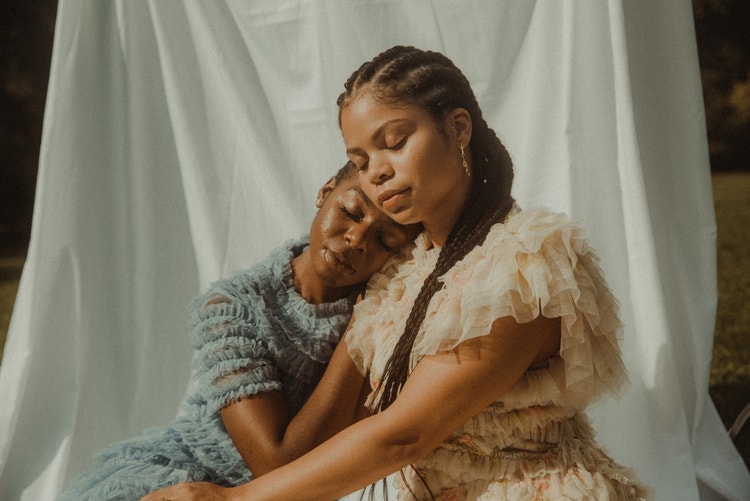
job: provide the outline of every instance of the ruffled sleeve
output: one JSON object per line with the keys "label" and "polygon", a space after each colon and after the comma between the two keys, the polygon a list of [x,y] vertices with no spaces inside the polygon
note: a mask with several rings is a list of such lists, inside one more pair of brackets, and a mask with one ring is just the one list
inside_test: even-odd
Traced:
{"label": "ruffled sleeve", "polygon": [[[582,226],[571,221],[567,216],[544,209],[516,210],[505,223],[493,225],[483,245],[474,249],[442,278],[444,286],[432,299],[412,352],[412,367],[424,356],[451,349],[464,341],[489,334],[493,321],[503,317],[512,317],[520,323],[530,322],[541,314],[551,318],[561,317],[560,353],[541,370],[530,369],[507,396],[511,400],[520,389],[539,394],[539,402],[583,404],[608,391],[617,392],[627,378],[621,359],[618,343],[621,327],[616,300],[607,285],[599,265],[599,259],[587,241]],[[347,336],[350,354],[362,369],[370,369],[373,376],[372,387],[376,386],[383,367],[404,328],[404,323],[422,283],[434,265],[439,250],[425,245],[425,239],[419,239],[412,254],[373,278],[368,288],[367,297],[355,309],[356,322]]]}
{"label": "ruffled sleeve", "polygon": [[[542,314],[549,318],[561,317],[561,336],[559,357],[562,361],[564,393],[569,398],[589,401],[605,391],[616,392],[627,379],[618,344],[621,327],[617,302],[606,283],[596,254],[586,239],[582,226],[571,221],[567,216],[544,209],[531,209],[514,214],[506,223],[495,225],[482,246],[473,251],[444,277],[445,287],[432,299],[423,331],[415,346],[415,351],[422,356],[453,348],[461,341],[488,334],[494,319],[510,316],[520,323],[528,322]],[[534,378],[531,370],[527,378]]]}
{"label": "ruffled sleeve", "polygon": [[[264,323],[266,319],[262,312],[250,312],[247,308],[264,304],[261,297],[248,297],[242,302],[228,294],[224,295],[213,292],[203,296],[194,303],[194,327],[191,337],[194,350],[193,362],[195,387],[194,395],[200,399],[210,413],[218,412],[221,408],[244,397],[258,393],[282,389],[279,371],[273,360],[273,353],[264,334],[268,328]],[[245,293],[252,294],[252,290]]]}
{"label": "ruffled sleeve", "polygon": [[295,290],[291,261],[307,247],[308,238],[287,241],[287,243],[271,252],[268,257],[251,268],[216,282],[205,293],[194,300],[188,308],[191,313],[194,378],[187,402],[211,414],[231,403],[255,394],[277,390],[281,391],[286,405],[293,414],[297,412],[319,380],[351,316],[354,294],[331,302],[318,304],[309,303]]}

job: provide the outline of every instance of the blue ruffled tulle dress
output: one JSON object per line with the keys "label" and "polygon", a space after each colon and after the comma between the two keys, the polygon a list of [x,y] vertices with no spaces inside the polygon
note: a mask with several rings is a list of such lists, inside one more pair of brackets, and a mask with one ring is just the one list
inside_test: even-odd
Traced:
{"label": "blue ruffled tulle dress", "polygon": [[266,259],[248,270],[215,283],[191,304],[194,382],[179,417],[168,426],[146,430],[142,435],[112,445],[96,454],[96,466],[73,479],[58,501],[109,500],[135,501],[152,490],[185,481],[206,481],[228,486],[245,483],[253,477],[225,430],[219,412],[221,408],[244,397],[261,392],[280,390],[292,414],[296,414],[317,384],[351,315],[354,296],[331,303],[313,305],[304,300],[294,288],[291,260],[307,246],[307,238],[289,242],[271,253]]}

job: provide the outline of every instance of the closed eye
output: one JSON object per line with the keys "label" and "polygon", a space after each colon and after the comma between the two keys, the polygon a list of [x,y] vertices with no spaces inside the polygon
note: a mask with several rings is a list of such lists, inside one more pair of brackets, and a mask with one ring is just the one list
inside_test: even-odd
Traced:
{"label": "closed eye", "polygon": [[356,222],[361,222],[363,218],[363,216],[359,214],[354,211],[348,209],[345,205],[341,204],[340,207],[347,217]]}
{"label": "closed eye", "polygon": [[386,145],[385,149],[388,150],[398,150],[402,148],[405,144],[407,140],[407,137],[403,137],[402,139],[398,140],[395,144],[391,145]]}

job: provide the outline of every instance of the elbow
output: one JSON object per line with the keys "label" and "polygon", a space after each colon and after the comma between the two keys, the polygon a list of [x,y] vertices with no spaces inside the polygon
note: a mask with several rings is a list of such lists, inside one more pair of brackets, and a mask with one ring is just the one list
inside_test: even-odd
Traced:
{"label": "elbow", "polygon": [[434,450],[435,445],[431,443],[428,446],[426,441],[421,440],[417,440],[413,442],[401,444],[395,447],[399,450],[393,453],[399,456],[403,465],[406,465],[415,463]]}
{"label": "elbow", "polygon": [[[414,463],[433,451],[439,444],[442,440],[436,438],[440,433],[435,433],[429,425],[423,427],[422,423],[411,423],[402,421],[402,422],[391,423],[385,441],[387,450],[384,452],[390,457],[394,459],[403,466]],[[387,410],[382,414],[388,414]]]}
{"label": "elbow", "polygon": [[303,453],[299,452],[295,453],[287,451],[280,445],[276,447],[268,446],[264,448],[254,448],[251,454],[242,450],[238,450],[246,465],[253,475],[256,479],[261,476],[285,465],[300,457]]}

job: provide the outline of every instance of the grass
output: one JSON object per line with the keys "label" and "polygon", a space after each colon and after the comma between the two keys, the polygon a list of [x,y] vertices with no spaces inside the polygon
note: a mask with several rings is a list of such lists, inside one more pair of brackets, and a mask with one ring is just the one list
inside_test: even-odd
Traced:
{"label": "grass", "polygon": [[[713,185],[718,228],[718,308],[710,383],[710,394],[727,429],[742,409],[750,400],[750,173],[723,173],[713,175]],[[2,352],[24,258],[25,248],[0,249],[0,358]],[[750,466],[750,421],[736,439],[736,444],[746,464]]]}
{"label": "grass", "polygon": [[[750,173],[724,173],[712,175],[718,234],[717,244],[718,262],[718,306],[710,380],[710,394],[725,425],[729,427],[744,406],[750,403]],[[746,464],[750,467],[750,421],[734,441]]]}
{"label": "grass", "polygon": [[26,246],[15,245],[7,248],[0,249],[0,359],[2,359],[7,332],[13,307],[19,284],[22,269],[25,258]]}

